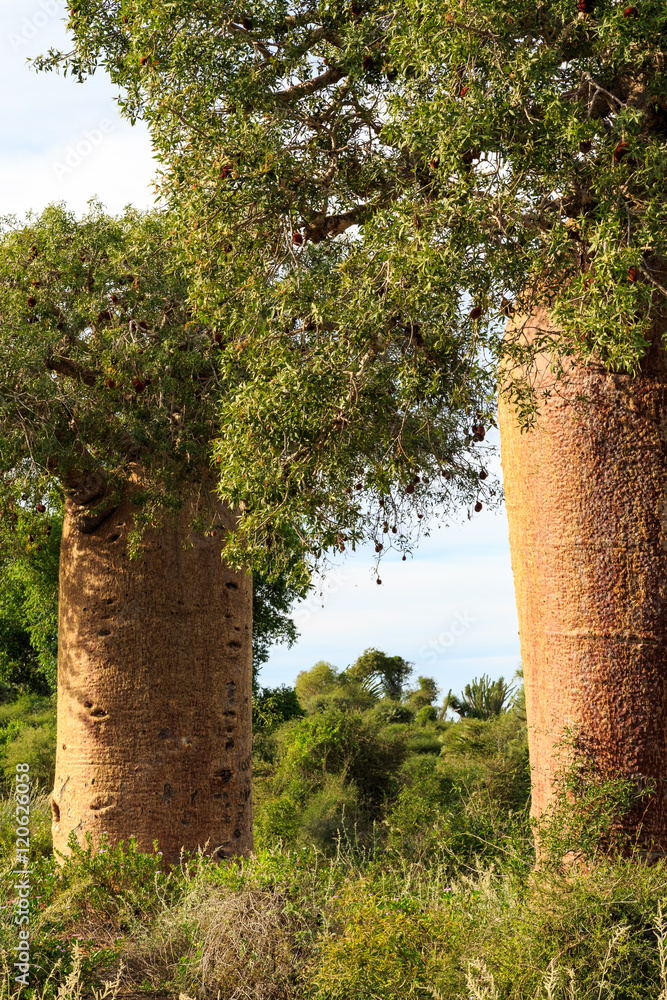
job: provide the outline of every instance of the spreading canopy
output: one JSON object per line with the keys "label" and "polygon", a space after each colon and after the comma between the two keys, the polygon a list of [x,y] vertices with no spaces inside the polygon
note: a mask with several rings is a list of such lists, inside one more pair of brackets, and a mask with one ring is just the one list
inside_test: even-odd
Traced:
{"label": "spreading canopy", "polygon": [[[81,531],[94,531],[131,482],[137,504],[135,546],[145,525],[179,508],[185,495],[213,489],[209,470],[212,442],[219,432],[217,414],[220,386],[217,359],[221,348],[212,329],[193,320],[187,304],[187,282],[174,254],[166,215],[128,211],[114,219],[96,205],[79,221],[59,205],[25,221],[6,220],[0,234],[0,570],[4,597],[0,607],[0,658],[16,683],[32,683],[34,673],[53,687],[59,544],[64,504],[69,503]],[[304,576],[300,588],[283,578],[254,580],[254,670],[266,661],[271,642],[293,643],[297,634],[288,609],[303,592]],[[214,504],[197,527],[209,531],[219,531]]]}
{"label": "spreading canopy", "polygon": [[[406,549],[429,513],[488,498],[477,446],[491,417],[497,364],[518,374],[510,387],[524,422],[530,422],[536,399],[525,365],[534,351],[550,346],[558,363],[568,356],[597,358],[611,368],[635,371],[665,307],[667,56],[662,50],[667,14],[661,0],[644,0],[638,8],[604,0],[511,0],[339,0],[213,5],[196,0],[75,0],[70,25],[76,43],[70,55],[52,54],[40,62],[84,76],[101,64],[122,88],[125,113],[147,120],[162,168],[161,190],[171,215],[180,264],[190,275],[192,312],[221,338],[219,433],[215,446],[221,496],[246,506],[231,555],[261,561],[267,551],[278,557],[285,534],[314,554],[370,535],[379,551],[394,543]],[[521,337],[521,318],[545,306],[556,326],[528,346]],[[514,316],[513,337],[498,336],[508,314]]]}

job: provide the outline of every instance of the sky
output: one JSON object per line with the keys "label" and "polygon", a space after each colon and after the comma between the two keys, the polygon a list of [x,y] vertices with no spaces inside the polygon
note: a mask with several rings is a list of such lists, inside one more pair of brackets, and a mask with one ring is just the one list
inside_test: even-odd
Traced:
{"label": "sky", "polygon": [[[290,649],[275,646],[259,680],[266,686],[293,683],[298,673],[322,658],[343,669],[371,646],[413,662],[415,673],[435,678],[442,691],[460,692],[475,676],[512,677],[521,662],[505,506],[496,511],[485,510],[450,527],[433,522],[430,535],[408,561],[389,556],[381,563],[381,587],[373,578],[374,552],[370,547],[338,560],[312,596],[293,611],[301,639]],[[29,210],[40,211],[49,203],[61,202],[80,215],[91,198],[98,197],[110,212],[120,212],[128,203],[142,209],[153,206],[152,179],[155,169],[149,137],[141,125],[132,127],[120,118],[114,98],[115,90],[101,72],[83,84],[51,74],[37,74],[28,67],[27,58],[46,52],[50,47],[67,48],[63,22],[66,6],[53,0],[0,0],[0,216],[24,216]],[[498,454],[488,457],[487,469],[501,477]],[[498,435],[491,431],[484,444],[498,448]]]}

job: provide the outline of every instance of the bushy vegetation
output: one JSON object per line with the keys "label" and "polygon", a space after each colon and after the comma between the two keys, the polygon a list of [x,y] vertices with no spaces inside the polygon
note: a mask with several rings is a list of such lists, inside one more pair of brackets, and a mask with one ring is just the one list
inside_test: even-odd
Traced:
{"label": "bushy vegetation", "polygon": [[[637,806],[637,791],[617,777],[597,773],[575,733],[563,746],[562,796],[540,826],[541,856],[537,864],[528,809],[529,773],[525,724],[520,693],[493,706],[485,717],[444,718],[434,682],[423,677],[410,689],[406,671],[390,693],[370,664],[397,660],[371,650],[345,671],[320,662],[291,688],[262,689],[255,700],[255,782],[257,851],[252,858],[215,864],[202,854],[166,871],[160,854],[142,855],[133,843],[98,850],[78,848],[61,865],[50,856],[48,798],[38,793],[32,806],[32,987],[23,994],[41,1000],[78,998],[107,982],[107,996],[140,991],[231,1000],[402,1000],[407,997],[441,1000],[643,1000],[667,989],[667,923],[661,914],[667,890],[667,868],[662,860],[652,865],[619,836],[616,818]],[[0,706],[0,732],[17,731],[1,745],[8,768],[23,734],[47,732],[52,705],[24,696],[20,702]],[[13,863],[13,809],[7,798],[0,809],[0,863],[6,883]],[[11,900],[0,912],[0,948],[8,958],[15,941]],[[5,966],[3,996],[15,992],[10,965]]]}

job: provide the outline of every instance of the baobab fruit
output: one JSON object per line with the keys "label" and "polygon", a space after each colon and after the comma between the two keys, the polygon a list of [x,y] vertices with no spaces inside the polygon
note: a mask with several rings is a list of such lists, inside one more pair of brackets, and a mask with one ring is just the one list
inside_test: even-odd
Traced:
{"label": "baobab fruit", "polygon": [[385,503],[384,499],[382,497],[379,501],[379,505],[380,507],[384,507]]}
{"label": "baobab fruit", "polygon": [[419,513],[417,515],[418,519],[422,519],[423,518],[423,514]]}
{"label": "baobab fruit", "polygon": [[229,164],[227,164],[222,167],[220,174],[221,179],[225,179],[232,171],[232,166]]}
{"label": "baobab fruit", "polygon": [[107,377],[106,382],[106,386],[111,389],[117,388],[116,387],[116,382],[112,379]]}
{"label": "baobab fruit", "polygon": [[351,11],[352,15],[356,18],[360,17],[362,13],[362,7],[358,0],[352,0],[351,7]]}
{"label": "baobab fruit", "polygon": [[40,513],[45,513],[46,511],[46,507],[44,504],[40,503],[36,505],[36,510]]}
{"label": "baobab fruit", "polygon": [[144,67],[148,64],[149,60],[149,56],[142,56],[140,59],[140,64],[143,68]]}
{"label": "baobab fruit", "polygon": [[470,312],[470,318],[474,320],[478,319],[482,315],[482,311],[480,307],[474,307]]}
{"label": "baobab fruit", "polygon": [[629,151],[629,144],[625,139],[622,142],[618,144],[614,151],[614,159],[616,163],[620,162],[626,156]]}
{"label": "baobab fruit", "polygon": [[108,322],[112,320],[112,314],[108,310],[104,310],[99,313],[97,317],[97,322],[99,323]]}
{"label": "baobab fruit", "polygon": [[582,154],[587,154],[591,151],[593,144],[591,140],[582,140],[579,145],[579,149]]}
{"label": "baobab fruit", "polygon": [[484,480],[488,477],[488,473],[483,468],[479,473],[479,479]]}
{"label": "baobab fruit", "polygon": [[376,543],[375,547],[375,551],[379,553],[383,548],[383,547],[382,543]]}
{"label": "baobab fruit", "polygon": [[139,377],[134,377],[132,383],[133,387],[136,393],[139,394],[143,392],[145,388],[145,384]]}
{"label": "baobab fruit", "polygon": [[380,580],[378,577],[376,581],[377,585],[381,585],[382,583],[381,578]]}
{"label": "baobab fruit", "polygon": [[223,338],[221,332],[216,332],[218,333],[214,334],[214,338],[215,343],[220,344],[222,343]]}
{"label": "baobab fruit", "polygon": [[406,561],[406,556],[404,555],[403,554],[402,561]]}
{"label": "baobab fruit", "polygon": [[465,97],[467,93],[469,88],[465,85],[460,89],[459,96],[463,98],[464,97]]}
{"label": "baobab fruit", "polygon": [[483,506],[481,502],[477,501],[474,508],[475,512],[479,512],[481,511]]}
{"label": "baobab fruit", "polygon": [[628,18],[634,18],[638,17],[638,13],[637,8],[633,6],[628,6],[630,7],[625,8],[623,12],[623,17]]}
{"label": "baobab fruit", "polygon": [[635,266],[631,266],[628,271],[628,280],[631,282],[636,282],[638,278],[638,270]]}
{"label": "baobab fruit", "polygon": [[579,12],[586,15],[594,13],[594,0],[578,0],[578,8]]}
{"label": "baobab fruit", "polygon": [[243,28],[247,31],[251,31],[253,27],[253,19],[247,16],[242,17],[242,22]]}
{"label": "baobab fruit", "polygon": [[360,482],[354,485],[356,490],[361,490],[362,488],[362,483]]}
{"label": "baobab fruit", "polygon": [[110,295],[110,299],[113,304],[117,304],[119,300],[117,295],[113,294]]}
{"label": "baobab fruit", "polygon": [[398,529],[396,528],[398,527],[394,526],[391,529],[392,533],[396,534]]}
{"label": "baobab fruit", "polygon": [[411,494],[415,493],[414,492],[415,488],[413,484],[409,484],[406,488],[406,493]]}
{"label": "baobab fruit", "polygon": [[27,306],[33,308],[36,304],[36,299],[35,297],[31,295],[27,300]]}
{"label": "baobab fruit", "polygon": [[303,244],[303,235],[298,232],[294,232],[292,238],[295,245],[299,246]]}

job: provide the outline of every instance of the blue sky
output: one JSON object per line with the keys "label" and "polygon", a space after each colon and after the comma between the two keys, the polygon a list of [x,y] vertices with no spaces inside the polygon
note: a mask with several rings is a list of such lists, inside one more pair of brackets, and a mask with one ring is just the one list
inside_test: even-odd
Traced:
{"label": "blue sky", "polygon": [[[323,658],[343,668],[370,645],[413,662],[416,672],[434,677],[443,691],[460,689],[476,675],[512,677],[521,660],[505,510],[494,511],[486,510],[451,527],[434,524],[413,559],[387,558],[381,568],[382,587],[376,585],[372,570],[374,553],[368,548],[338,562],[312,598],[294,611],[301,638],[292,649],[275,648],[261,676],[264,684],[292,683],[297,673]],[[0,215],[22,215],[30,209],[38,211],[51,202],[62,201],[79,214],[95,195],[114,213],[129,203],[143,208],[153,204],[152,178],[154,171],[149,138],[141,126],[131,127],[117,115],[113,89],[102,73],[83,85],[51,74],[36,74],[27,67],[26,58],[67,44],[62,23],[66,6],[53,0],[2,0],[0,16]],[[488,461],[488,469],[500,476],[498,455]],[[486,441],[498,445],[497,435],[489,434]]]}

